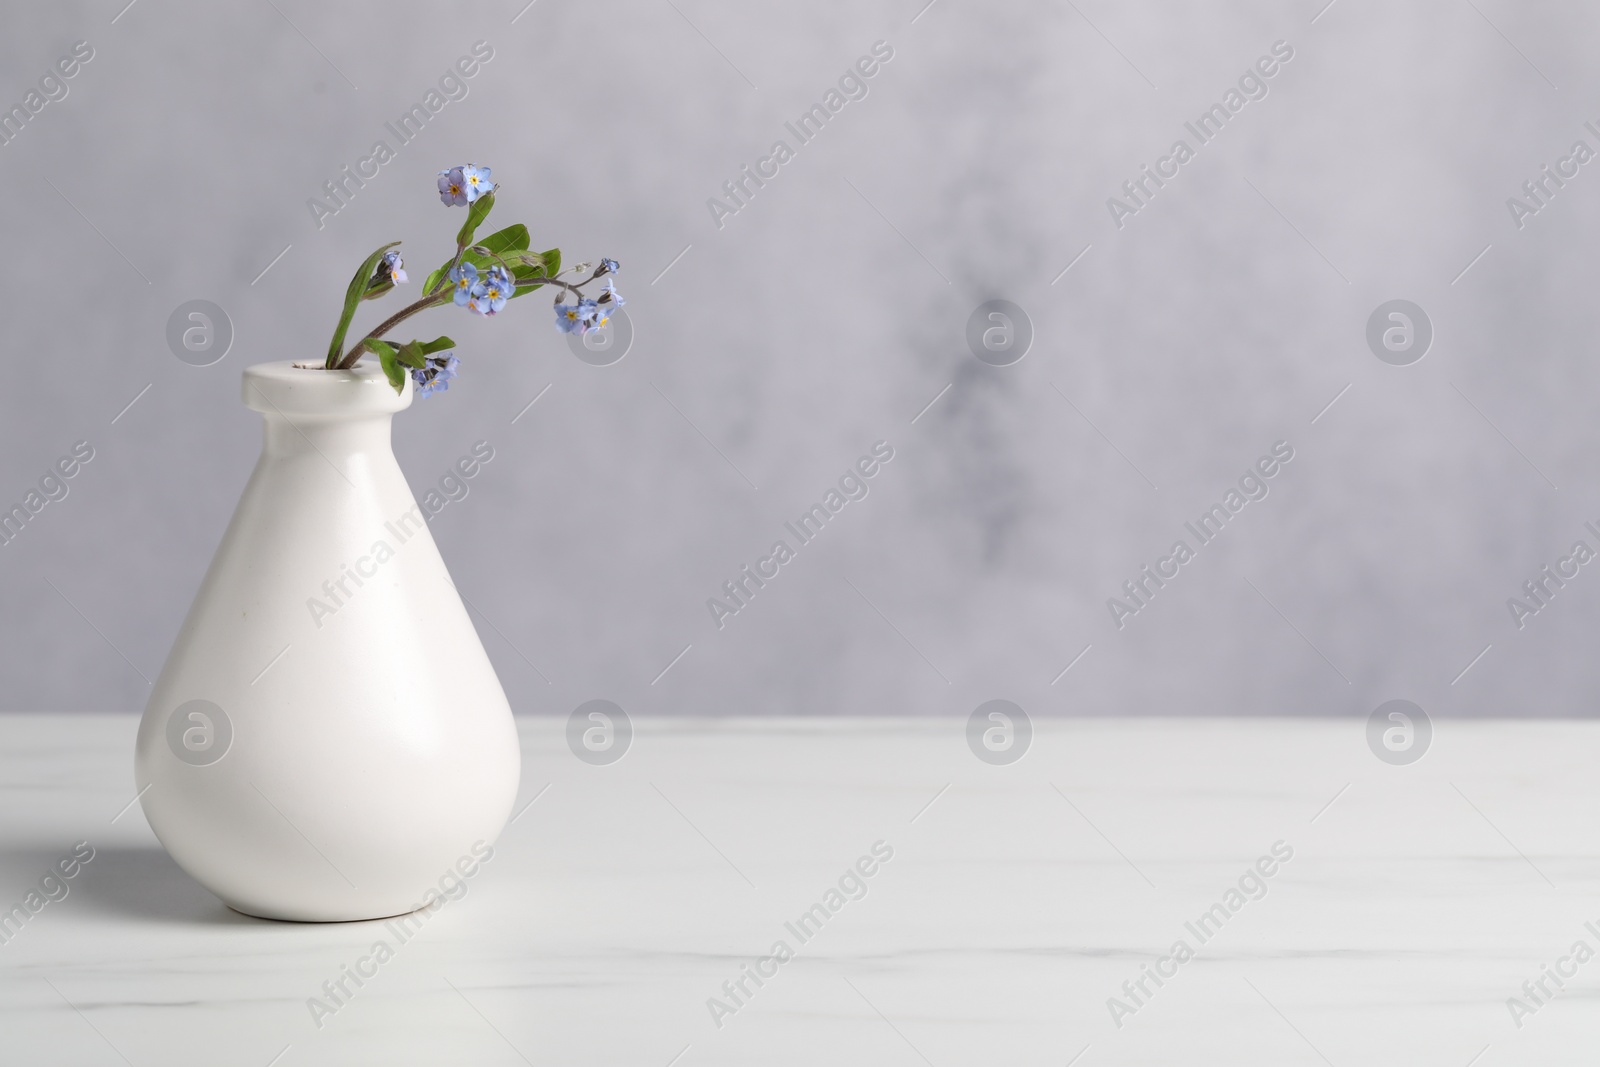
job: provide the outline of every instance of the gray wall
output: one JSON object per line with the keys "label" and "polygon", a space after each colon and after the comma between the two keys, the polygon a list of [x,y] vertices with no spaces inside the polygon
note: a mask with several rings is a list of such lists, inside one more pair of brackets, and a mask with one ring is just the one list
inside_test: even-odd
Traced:
{"label": "gray wall", "polygon": [[[0,554],[0,707],[57,710],[141,708],[258,451],[258,420],[237,402],[239,370],[253,361],[320,357],[353,265],[380,242],[404,237],[419,280],[461,220],[433,196],[434,171],[459,160],[490,162],[505,188],[498,213],[575,258],[616,256],[637,339],[620,364],[591,367],[570,354],[539,295],[486,322],[445,308],[429,322],[461,342],[462,381],[396,419],[395,450],[418,492],[481,438],[497,456],[433,527],[518,711],[563,714],[597,696],[639,713],[961,714],[996,696],[1040,714],[1359,714],[1403,696],[1438,714],[1591,715],[1599,682],[1600,564],[1585,567],[1519,630],[1506,599],[1600,521],[1595,455],[1594,268],[1600,161],[1585,166],[1519,229],[1506,201],[1581,138],[1598,151],[1600,18],[1577,4],[1310,2],[981,4],[966,0],[737,5],[694,0],[538,1],[464,5],[191,4],[107,2],[9,6],[0,35],[0,102],[11,105],[80,39],[95,55],[0,153],[0,273],[8,369],[0,400],[0,498],[11,504],[80,439],[95,457]],[[879,439],[896,455],[821,536],[719,631],[705,603]],[[305,204],[481,38],[495,57],[320,231]],[[1276,441],[1290,442],[1294,460],[1120,630],[1105,602],[1174,543]],[[895,57],[720,230],[705,204],[880,39]],[[1160,156],[1279,39],[1294,57],[1120,229],[1106,199]],[[1031,352],[1012,367],[979,363],[963,339],[969,314],[990,297],[1016,301],[1037,331]],[[221,362],[194,368],[168,350],[167,317],[192,298],[224,307],[236,336]],[[1397,297],[1425,308],[1436,336],[1421,362],[1389,366],[1368,349],[1367,317]]]}

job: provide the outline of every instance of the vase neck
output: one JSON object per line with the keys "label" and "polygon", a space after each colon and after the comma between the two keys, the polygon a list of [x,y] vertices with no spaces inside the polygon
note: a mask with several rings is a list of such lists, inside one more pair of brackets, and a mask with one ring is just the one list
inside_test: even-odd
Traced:
{"label": "vase neck", "polygon": [[264,412],[264,455],[275,458],[286,458],[317,453],[332,461],[355,455],[391,455],[391,416],[387,414],[352,416],[304,416]]}

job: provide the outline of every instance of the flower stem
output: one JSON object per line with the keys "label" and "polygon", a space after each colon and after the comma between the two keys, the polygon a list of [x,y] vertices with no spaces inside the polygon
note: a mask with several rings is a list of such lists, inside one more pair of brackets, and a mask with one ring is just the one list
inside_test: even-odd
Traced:
{"label": "flower stem", "polygon": [[380,338],[395,326],[423,310],[443,303],[451,296],[447,291],[427,295],[397,312],[370,332],[351,348],[347,354],[340,360],[335,369],[349,369],[353,367],[363,352],[367,350],[366,345],[368,341]]}
{"label": "flower stem", "polygon": [[432,295],[443,290],[448,282],[450,274],[454,272],[459,266],[467,246],[458,242],[457,251],[450,267],[441,275],[428,295]]}
{"label": "flower stem", "polygon": [[[367,349],[367,342],[381,338],[390,330],[407,319],[424,310],[453,300],[453,289],[445,287],[442,282],[435,290],[402,309],[381,323],[354,345],[332,369],[351,369]],[[530,285],[553,285],[581,295],[583,286],[596,279],[591,278],[575,285],[555,278],[542,277],[529,282]],[[524,287],[514,285],[513,290]]]}

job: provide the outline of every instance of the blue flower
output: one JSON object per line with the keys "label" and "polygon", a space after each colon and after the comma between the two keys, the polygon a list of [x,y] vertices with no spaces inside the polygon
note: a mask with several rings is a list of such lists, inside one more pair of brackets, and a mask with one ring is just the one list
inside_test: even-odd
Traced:
{"label": "blue flower", "polygon": [[474,286],[471,291],[470,302],[472,309],[486,315],[492,315],[502,310],[514,291],[514,281],[504,267],[498,265],[490,268],[484,281]]}
{"label": "blue flower", "polygon": [[475,196],[469,195],[467,178],[463,167],[456,167],[451,169],[439,172],[438,189],[442,202],[447,206],[462,206],[470,203]]}
{"label": "blue flower", "polygon": [[400,253],[396,251],[390,251],[385,254],[378,272],[380,277],[386,275],[393,284],[405,283],[408,279],[403,267],[403,261]]}
{"label": "blue flower", "polygon": [[474,289],[478,281],[478,273],[475,266],[467,262],[462,262],[448,272],[447,277],[454,285],[453,302],[458,306],[466,306],[471,298]]}
{"label": "blue flower", "polygon": [[472,202],[482,196],[495,191],[496,185],[490,180],[491,168],[487,167],[478,167],[472,164],[466,164],[459,168],[462,174],[465,184],[467,201]]}
{"label": "blue flower", "polygon": [[555,309],[558,330],[563,333],[584,334],[597,325],[596,319],[599,318],[599,310],[595,300],[581,297],[576,305],[556,304]]}
{"label": "blue flower", "polygon": [[597,318],[593,325],[598,326],[604,325],[615,310],[621,308],[626,302],[622,295],[615,290],[614,280],[608,277],[601,295],[596,302]]}
{"label": "blue flower", "polygon": [[608,258],[603,258],[594,276],[597,277],[607,274],[614,274],[620,270],[620,266],[616,260]]}
{"label": "blue flower", "polygon": [[426,366],[422,368],[412,368],[411,373],[419,397],[426,397],[437,391],[448,391],[448,381],[457,377],[459,361],[454,354],[448,353],[444,356],[430,357],[425,360]]}

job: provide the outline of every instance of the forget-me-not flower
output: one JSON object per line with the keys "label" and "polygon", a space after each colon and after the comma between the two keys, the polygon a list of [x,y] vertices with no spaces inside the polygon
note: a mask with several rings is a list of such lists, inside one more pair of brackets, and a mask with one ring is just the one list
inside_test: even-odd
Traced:
{"label": "forget-me-not flower", "polygon": [[497,186],[490,180],[491,168],[487,167],[478,167],[472,164],[466,164],[459,168],[464,179],[468,203],[474,201],[479,197],[493,192]]}
{"label": "forget-me-not flower", "polygon": [[468,184],[463,167],[457,167],[439,172],[438,189],[442,202],[447,206],[464,206],[476,198],[468,193]]}
{"label": "forget-me-not flower", "polygon": [[597,325],[596,320],[599,316],[599,310],[595,301],[588,298],[580,298],[575,305],[556,304],[555,309],[558,330],[564,333],[585,334]]}
{"label": "forget-me-not flower", "polygon": [[[626,302],[622,295],[616,291],[614,279],[608,277],[597,303],[602,313],[607,316],[614,310],[623,306]],[[602,324],[606,320],[602,319]]]}
{"label": "forget-me-not flower", "polygon": [[425,368],[412,368],[411,373],[419,397],[426,397],[437,391],[448,391],[448,381],[458,376],[459,360],[452,352],[443,356],[427,358]]}
{"label": "forget-me-not flower", "polygon": [[514,282],[510,274],[504,267],[497,265],[490,268],[484,281],[474,286],[471,292],[470,305],[472,309],[486,315],[492,315],[502,310],[514,291]]}
{"label": "forget-me-not flower", "polygon": [[476,268],[472,263],[462,262],[448,272],[447,277],[454,285],[453,301],[458,306],[466,306],[471,298],[474,288],[478,282],[478,273]]}
{"label": "forget-me-not flower", "polygon": [[403,260],[399,251],[389,251],[384,256],[378,271],[380,277],[386,276],[393,284],[405,283],[408,279],[403,267]]}

